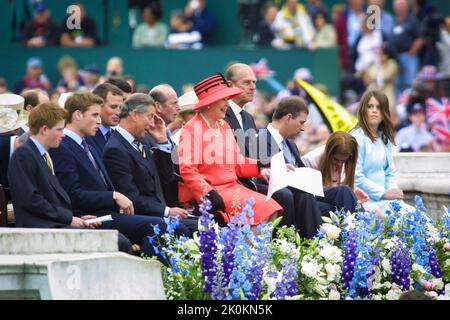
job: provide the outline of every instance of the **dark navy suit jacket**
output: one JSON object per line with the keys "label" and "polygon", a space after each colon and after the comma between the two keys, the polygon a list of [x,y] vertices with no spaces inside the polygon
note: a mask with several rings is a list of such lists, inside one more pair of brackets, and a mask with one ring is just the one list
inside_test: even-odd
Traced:
{"label": "dark navy suit jacket", "polygon": [[105,146],[107,141],[102,133],[100,129],[97,131],[95,136],[89,136],[85,138],[87,143],[91,146],[96,150],[98,155],[102,155],[104,146]]}
{"label": "dark navy suit jacket", "polygon": [[112,213],[118,211],[112,194],[114,190],[113,183],[109,177],[106,169],[100,156],[92,146],[89,146],[90,151],[104,177],[104,181],[101,177],[99,173],[90,160],[83,148],[75,141],[71,137],[66,136],[61,143],[60,147],[56,149],[52,149],[50,152],[54,165],[55,173],[63,187],[70,196],[74,213],[79,216],[89,214],[99,216]]}
{"label": "dark navy suit jacket", "polygon": [[72,222],[72,212],[70,198],[60,184],[56,176],[52,174],[44,158],[42,157],[33,141],[29,139],[19,148],[14,152],[9,165],[8,173],[8,177],[14,208],[16,223],[16,227],[48,228],[67,227]]}
{"label": "dark navy suit jacket", "polygon": [[[228,107],[227,112],[226,110],[225,120],[230,126],[234,131],[241,153],[246,157],[257,158],[257,138],[256,136],[257,130],[255,122],[251,114],[244,110],[241,111],[242,120],[246,122],[249,130],[243,135],[242,127],[240,125],[238,120],[231,107]],[[244,146],[241,144],[244,143]]]}
{"label": "dark navy suit jacket", "polygon": [[9,154],[10,156],[10,141],[11,135],[9,134],[4,134],[0,135],[0,184],[1,184],[6,187],[8,186],[7,172],[9,164],[10,159]]}
{"label": "dark navy suit jacket", "polygon": [[[117,190],[125,195],[133,202],[135,211],[145,215],[163,216],[166,208],[166,202],[162,190],[160,177],[169,180],[173,178],[173,166],[167,165],[171,163],[170,154],[156,149],[151,149],[144,139],[143,143],[147,156],[146,160],[119,132],[115,131],[109,139],[103,151],[103,158],[106,168],[113,183]],[[152,154],[154,152],[158,160],[166,163],[159,168],[165,168],[165,172],[158,172],[158,168]],[[172,171],[168,170],[172,167]]]}

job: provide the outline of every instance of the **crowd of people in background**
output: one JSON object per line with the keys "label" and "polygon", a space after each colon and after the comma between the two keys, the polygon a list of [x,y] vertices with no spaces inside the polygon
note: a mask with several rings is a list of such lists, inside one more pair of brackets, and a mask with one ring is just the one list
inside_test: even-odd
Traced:
{"label": "crowd of people in background", "polygon": [[[326,7],[321,0],[287,0],[282,2],[256,1],[239,3],[238,13],[243,29],[247,31],[256,46],[270,46],[278,49],[303,48],[309,50],[338,47],[341,70],[341,93],[336,99],[356,115],[356,103],[366,90],[380,90],[388,96],[391,117],[397,131],[403,130],[398,143],[403,151],[448,151],[448,133],[433,129],[442,126],[448,130],[448,124],[434,115],[434,110],[446,107],[441,100],[431,100],[448,96],[450,71],[450,17],[445,17],[438,13],[429,0],[394,0],[389,11],[385,7],[384,0],[349,0],[344,4],[337,4],[330,8]],[[160,0],[136,1],[142,15],[141,24],[137,23],[132,32],[131,44],[133,48],[156,47],[200,49],[214,44],[214,36],[219,27],[216,15],[205,0],[188,0],[185,7],[166,13]],[[81,8],[81,30],[69,30],[65,23],[59,24],[51,19],[51,11],[44,1],[33,1],[34,19],[23,26],[21,42],[28,47],[57,46],[91,47],[101,45],[94,20],[88,14],[81,3],[73,3]],[[57,67],[61,77],[58,83],[51,84],[43,70],[42,61],[37,57],[28,59],[25,76],[11,86],[11,91],[19,93],[26,89],[40,88],[47,91],[55,102],[62,93],[85,89],[90,90],[110,76],[124,76],[122,66],[101,76],[99,65],[87,65],[80,69],[72,57],[61,57]],[[296,77],[316,85],[327,93],[327,88],[314,82],[310,71],[300,67],[282,91],[277,94],[257,92],[255,100],[250,108],[258,126],[264,126],[270,118],[276,103],[284,96],[298,94],[308,99],[307,95],[295,83]],[[298,143],[305,152],[323,143],[330,133],[313,104],[309,100],[311,107],[311,124],[307,125],[306,133]],[[374,26],[366,8],[374,5],[381,9],[379,24]],[[0,77],[0,92],[8,91],[8,84]],[[162,21],[163,15],[170,14],[170,27]],[[132,87],[137,86],[131,76],[126,78]],[[406,132],[414,132],[415,143]],[[120,58],[110,60],[120,65]],[[424,113],[424,118],[414,115]]]}

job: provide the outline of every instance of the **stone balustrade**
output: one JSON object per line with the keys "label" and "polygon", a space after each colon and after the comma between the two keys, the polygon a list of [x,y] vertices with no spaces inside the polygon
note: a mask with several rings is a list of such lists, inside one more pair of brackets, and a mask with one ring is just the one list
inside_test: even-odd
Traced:
{"label": "stone balustrade", "polygon": [[394,155],[394,161],[397,174],[396,179],[399,186],[404,192],[406,203],[414,204],[414,196],[418,195],[422,197],[428,213],[435,219],[444,213],[443,206],[450,207],[450,153],[398,153]]}
{"label": "stone balustrade", "polygon": [[135,299],[165,299],[161,274],[160,263],[156,261],[144,260],[118,251],[117,239],[119,234],[114,230],[86,230],[0,228],[0,299],[79,299],[84,300]]}

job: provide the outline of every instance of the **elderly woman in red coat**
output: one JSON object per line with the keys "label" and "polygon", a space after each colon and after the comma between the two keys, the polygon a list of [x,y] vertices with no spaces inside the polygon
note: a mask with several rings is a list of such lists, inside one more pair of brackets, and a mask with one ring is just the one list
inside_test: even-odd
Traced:
{"label": "elderly woman in red coat", "polygon": [[199,204],[202,197],[208,197],[212,205],[212,213],[220,213],[226,223],[230,220],[236,206],[244,207],[246,199],[254,198],[254,213],[252,225],[257,225],[273,218],[282,211],[282,207],[273,199],[266,201],[266,197],[243,186],[238,183],[238,177],[244,177],[267,176],[270,172],[267,168],[262,169],[257,161],[241,155],[232,131],[227,123],[223,120],[228,106],[228,100],[242,93],[241,88],[229,87],[223,75],[217,74],[199,82],[193,87],[199,99],[199,103],[193,108],[200,112],[182,128],[178,152],[180,173],[182,178],[179,188],[179,200],[184,203],[194,200]]}

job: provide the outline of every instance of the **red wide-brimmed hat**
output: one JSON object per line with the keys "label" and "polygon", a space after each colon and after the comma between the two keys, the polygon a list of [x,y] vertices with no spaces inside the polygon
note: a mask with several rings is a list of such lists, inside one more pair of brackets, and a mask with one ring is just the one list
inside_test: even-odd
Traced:
{"label": "red wide-brimmed hat", "polygon": [[214,75],[203,80],[199,82],[194,86],[194,90],[200,102],[194,106],[192,110],[197,110],[225,98],[230,99],[241,94],[244,91],[235,87],[231,87],[227,82],[222,74],[218,73]]}

